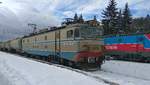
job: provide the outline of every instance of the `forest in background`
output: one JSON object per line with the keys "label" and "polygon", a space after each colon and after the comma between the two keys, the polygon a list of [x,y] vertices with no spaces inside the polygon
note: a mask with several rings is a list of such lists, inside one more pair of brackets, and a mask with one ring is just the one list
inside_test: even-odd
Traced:
{"label": "forest in background", "polygon": [[146,17],[133,18],[131,12],[130,7],[129,9],[128,3],[126,3],[124,8],[123,10],[119,8],[117,8],[117,2],[114,0],[110,0],[109,4],[105,9],[104,11],[103,9],[102,15],[103,19],[102,20],[102,24],[104,31],[104,35],[111,35],[126,34],[135,34],[140,33],[138,34],[145,33],[150,33],[150,17],[148,13]]}

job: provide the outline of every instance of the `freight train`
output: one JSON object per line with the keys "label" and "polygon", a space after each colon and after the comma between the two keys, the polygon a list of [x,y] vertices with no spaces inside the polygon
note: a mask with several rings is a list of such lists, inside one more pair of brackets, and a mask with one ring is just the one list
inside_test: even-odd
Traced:
{"label": "freight train", "polygon": [[89,68],[94,68],[101,67],[102,64],[105,59],[105,57],[110,57],[114,59],[141,62],[146,62],[150,63],[150,34],[131,34],[121,35],[107,36],[103,36],[103,29],[94,21],[89,21],[86,23],[76,23],[72,22],[63,26],[59,27],[54,27],[49,30],[46,30],[35,33],[33,33],[29,35],[4,42],[0,42],[0,50],[16,53],[27,55],[29,57],[37,58],[40,59],[51,62],[56,63],[67,65],[75,67],[84,68],[88,69]]}
{"label": "freight train", "polygon": [[120,35],[112,36],[108,36],[106,37],[105,35],[104,41],[106,52],[105,51],[105,56],[108,56],[118,60],[136,61],[137,62],[149,62],[150,64],[150,34],[129,34],[127,35]]}
{"label": "freight train", "polygon": [[71,24],[64,26],[52,28],[52,29],[37,33],[31,34],[30,35],[15,39],[7,41],[2,43],[1,48],[1,50],[3,50],[11,52],[15,52],[28,55],[28,56],[44,60],[55,63],[66,64],[70,66],[73,66],[81,68],[87,68],[85,69],[92,68],[96,68],[100,67],[104,59],[104,46],[103,39],[101,38],[95,37],[97,36],[101,36],[103,35],[103,31],[100,27],[96,26],[93,26],[86,23],[73,23],[75,24]]}

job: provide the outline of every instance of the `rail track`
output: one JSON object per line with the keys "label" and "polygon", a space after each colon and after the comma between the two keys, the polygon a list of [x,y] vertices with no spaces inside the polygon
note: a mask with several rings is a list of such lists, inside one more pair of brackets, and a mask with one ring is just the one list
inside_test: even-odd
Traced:
{"label": "rail track", "polygon": [[74,69],[74,68],[62,65],[50,63],[51,62],[41,61],[43,60],[31,59],[42,63],[43,63],[56,66],[57,67],[68,69],[82,74],[93,78],[100,82],[102,81],[110,85],[120,85],[118,83],[107,80],[100,77],[92,74],[91,72],[87,71],[80,70],[78,69]]}
{"label": "rail track", "polygon": [[95,75],[92,74],[94,73],[91,73],[94,71],[90,72],[91,71],[87,71],[76,69],[71,67],[58,64],[56,64],[49,62],[37,59],[31,58],[29,58],[29,59],[39,62],[50,65],[54,65],[54,66],[67,69],[73,71],[77,72],[82,74],[93,78],[100,82],[102,82],[102,81],[107,84],[110,85],[120,85],[118,83],[114,82],[108,80]]}

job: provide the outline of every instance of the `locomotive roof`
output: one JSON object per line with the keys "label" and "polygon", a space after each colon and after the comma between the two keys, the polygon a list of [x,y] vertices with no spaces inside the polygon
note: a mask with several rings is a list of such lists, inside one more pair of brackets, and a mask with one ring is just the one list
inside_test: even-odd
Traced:
{"label": "locomotive roof", "polygon": [[104,35],[104,37],[108,38],[106,37],[112,37],[125,36],[134,36],[139,35],[150,34],[150,33],[131,33],[127,34],[121,34],[109,35]]}
{"label": "locomotive roof", "polygon": [[47,30],[43,32],[34,33],[28,34],[30,35],[26,35],[22,38],[25,38],[37,35],[46,33],[54,31],[65,28],[65,26],[61,27],[54,27],[50,30]]}
{"label": "locomotive roof", "polygon": [[57,27],[53,27],[49,30],[47,30],[43,32],[33,33],[25,36],[22,38],[25,38],[38,35],[50,32],[58,30],[67,28],[71,27],[75,27],[86,26],[90,26],[87,24],[83,24],[77,23],[79,24],[72,24],[65,26]]}

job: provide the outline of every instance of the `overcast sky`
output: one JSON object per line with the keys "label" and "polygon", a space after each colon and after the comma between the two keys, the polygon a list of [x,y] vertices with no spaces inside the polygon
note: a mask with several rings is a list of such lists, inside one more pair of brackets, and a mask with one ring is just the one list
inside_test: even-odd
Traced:
{"label": "overcast sky", "polygon": [[[38,25],[39,27],[54,26],[59,25],[63,18],[68,17],[73,17],[75,12],[80,14],[82,13],[85,19],[89,19],[93,18],[94,15],[96,15],[100,21],[102,15],[101,14],[102,10],[108,5],[108,1],[110,0],[0,0],[3,3],[1,4],[0,5],[0,40],[3,40],[13,38],[18,36],[24,34],[29,31],[30,28],[26,25],[29,23],[34,23]],[[150,0],[116,0],[117,4],[118,3],[117,7],[122,9],[123,8],[124,8],[125,3],[128,2],[129,4],[129,6],[132,12],[133,17],[135,17],[146,16],[149,12],[150,14]]]}

